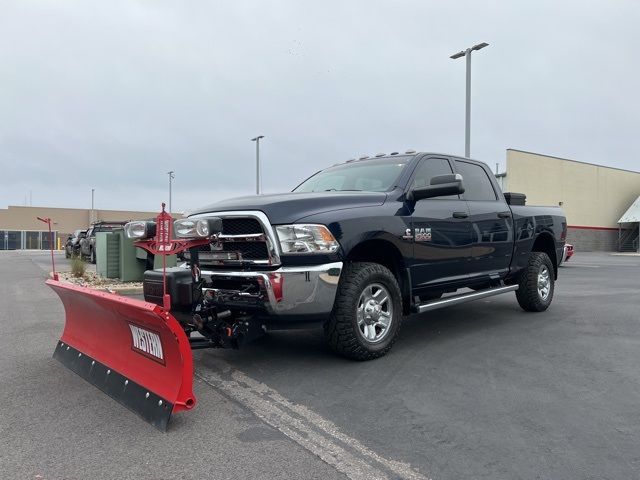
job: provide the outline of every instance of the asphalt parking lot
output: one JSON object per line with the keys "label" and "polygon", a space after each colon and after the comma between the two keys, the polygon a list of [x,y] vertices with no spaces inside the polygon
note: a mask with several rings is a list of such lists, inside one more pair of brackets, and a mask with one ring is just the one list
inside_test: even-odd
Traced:
{"label": "asphalt parking lot", "polygon": [[389,356],[362,364],[338,358],[325,346],[321,331],[272,333],[239,351],[196,351],[195,392],[200,402],[196,410],[175,416],[167,433],[159,432],[50,358],[64,322],[64,310],[56,295],[42,283],[49,267],[45,253],[0,252],[0,403],[0,470],[3,478],[33,479],[132,478],[323,478],[546,479],[640,479],[640,257],[578,252],[561,270],[555,299],[549,311],[539,314],[524,313],[510,294],[406,319],[399,338]]}

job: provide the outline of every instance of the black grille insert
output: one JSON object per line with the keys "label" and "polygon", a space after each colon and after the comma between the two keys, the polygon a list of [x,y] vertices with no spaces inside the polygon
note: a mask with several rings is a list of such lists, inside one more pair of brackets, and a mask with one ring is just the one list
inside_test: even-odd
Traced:
{"label": "black grille insert", "polygon": [[227,218],[222,220],[223,225],[223,229],[222,233],[226,235],[242,235],[264,233],[260,223],[256,218]]}
{"label": "black grille insert", "polygon": [[228,252],[240,252],[243,259],[254,260],[263,260],[268,258],[268,250],[266,244],[263,242],[229,242],[223,244],[223,251]]}

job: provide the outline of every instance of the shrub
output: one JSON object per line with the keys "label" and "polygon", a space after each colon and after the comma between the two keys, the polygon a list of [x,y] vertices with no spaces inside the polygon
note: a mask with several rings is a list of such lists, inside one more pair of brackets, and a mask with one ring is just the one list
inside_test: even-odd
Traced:
{"label": "shrub", "polygon": [[84,276],[86,272],[86,262],[79,257],[81,256],[75,256],[71,258],[71,271],[74,277],[80,278]]}

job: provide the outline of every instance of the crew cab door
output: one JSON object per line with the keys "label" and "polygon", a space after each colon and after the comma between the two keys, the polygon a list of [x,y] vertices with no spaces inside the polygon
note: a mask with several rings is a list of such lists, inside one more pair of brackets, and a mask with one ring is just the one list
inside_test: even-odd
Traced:
{"label": "crew cab door", "polygon": [[471,260],[468,267],[468,272],[472,279],[476,277],[482,280],[496,280],[505,276],[509,269],[513,252],[513,220],[511,211],[499,189],[491,171],[483,164],[456,158],[455,165],[457,172],[462,175],[465,191],[462,196],[468,204],[470,215],[469,219],[472,243]]}
{"label": "crew cab door", "polygon": [[[468,274],[468,265],[471,253],[471,233],[468,219],[469,213],[466,202],[457,195],[450,195],[414,201],[411,219],[411,235],[413,239],[413,260],[411,268],[412,287],[416,289],[427,288],[442,284],[452,284],[463,281]],[[409,190],[430,185],[430,181],[433,177],[454,173],[449,158],[432,156],[421,159],[415,170],[409,183]]]}

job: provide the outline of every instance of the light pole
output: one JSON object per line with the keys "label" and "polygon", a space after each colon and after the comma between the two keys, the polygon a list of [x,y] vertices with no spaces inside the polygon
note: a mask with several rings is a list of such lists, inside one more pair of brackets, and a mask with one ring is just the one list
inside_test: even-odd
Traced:
{"label": "light pole", "polygon": [[467,49],[450,56],[451,59],[455,59],[463,57],[466,57],[466,107],[465,130],[465,157],[470,157],[470,121],[471,99],[471,55],[472,51],[482,49],[490,44],[483,42]]}
{"label": "light pole", "polygon": [[259,147],[260,139],[264,138],[264,135],[260,135],[256,137],[251,139],[251,141],[255,141],[256,143],[256,195],[260,195],[260,166],[259,151]]}
{"label": "light pole", "polygon": [[169,213],[172,213],[172,181],[175,177],[174,175],[174,171],[169,171],[167,173],[169,177]]}
{"label": "light pole", "polygon": [[94,210],[94,196],[95,190],[93,187],[91,190],[91,210]]}

